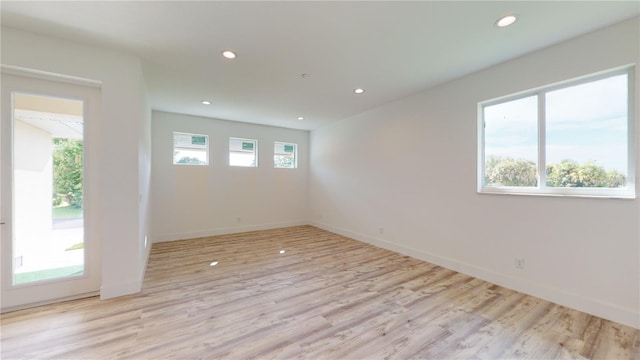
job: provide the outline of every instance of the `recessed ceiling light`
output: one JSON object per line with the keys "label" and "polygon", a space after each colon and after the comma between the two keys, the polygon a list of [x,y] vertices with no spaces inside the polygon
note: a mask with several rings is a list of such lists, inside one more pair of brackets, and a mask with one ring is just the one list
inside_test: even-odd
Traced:
{"label": "recessed ceiling light", "polygon": [[232,59],[236,58],[236,53],[232,51],[228,50],[224,51],[223,50],[222,54],[225,58]]}
{"label": "recessed ceiling light", "polygon": [[214,261],[210,263],[210,266],[216,266],[218,263],[218,261]]}
{"label": "recessed ceiling light", "polygon": [[365,92],[365,90],[361,88],[357,88],[352,91],[356,94],[361,94]]}
{"label": "recessed ceiling light", "polygon": [[304,120],[304,117],[300,116],[296,119],[300,120]]}
{"label": "recessed ceiling light", "polygon": [[512,15],[507,15],[502,17],[498,20],[496,21],[495,25],[499,27],[506,27],[514,23],[517,19],[517,18],[515,15],[511,14]]}
{"label": "recessed ceiling light", "polygon": [[285,250],[280,250],[279,253],[281,254],[285,254]]}
{"label": "recessed ceiling light", "polygon": [[200,102],[205,105],[209,105],[212,103],[210,102],[212,101],[204,100]]}

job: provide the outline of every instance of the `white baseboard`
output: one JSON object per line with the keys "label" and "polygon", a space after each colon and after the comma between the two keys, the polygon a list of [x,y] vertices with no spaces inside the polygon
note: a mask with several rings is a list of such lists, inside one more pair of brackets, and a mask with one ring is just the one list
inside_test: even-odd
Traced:
{"label": "white baseboard", "polygon": [[139,277],[137,281],[109,286],[101,286],[100,291],[100,299],[104,300],[113,298],[137,293],[141,291],[146,271],[147,265],[151,250],[151,243],[149,243],[145,250],[145,255]]}
{"label": "white baseboard", "polygon": [[97,296],[100,294],[96,291],[97,292],[92,292],[81,294],[65,297],[53,299],[46,300],[32,303],[19,305],[14,306],[4,307],[0,309],[0,313],[4,313],[26,309],[36,307],[52,304],[69,301],[91,297]]}
{"label": "white baseboard", "polygon": [[142,286],[144,279],[146,272],[147,267],[149,258],[151,253],[152,244],[150,236],[148,236],[148,241],[149,241],[146,248],[145,249],[145,256],[140,273],[140,274],[139,280]]}
{"label": "white baseboard", "polygon": [[465,263],[452,259],[415,249],[344,229],[314,221],[310,225],[360,241],[406,255],[499,285],[511,289],[590,314],[635,328],[640,330],[640,309],[625,308],[614,304],[604,302],[540,284]]}
{"label": "white baseboard", "polygon": [[[267,224],[227,228],[221,228],[198,232],[185,233],[167,234],[156,236],[152,239],[151,244],[157,242],[163,242],[211,236],[222,235],[252,231],[275,229],[285,227],[305,225],[309,224],[309,220],[301,220],[291,222]],[[145,274],[147,262],[151,251],[151,246],[147,246],[143,267],[140,272],[140,277],[137,281],[107,286],[100,287],[100,298],[103,300],[136,293],[141,292]]]}
{"label": "white baseboard", "polygon": [[275,229],[279,228],[304,225],[308,225],[311,223],[306,219],[302,220],[274,223],[242,226],[233,227],[217,228],[194,232],[182,233],[174,233],[154,235],[153,239],[153,243],[188,239],[230,234],[254,231]]}
{"label": "white baseboard", "polygon": [[134,294],[140,292],[142,288],[142,280],[125,283],[108,286],[101,286],[100,291],[100,299],[104,300],[127,295]]}

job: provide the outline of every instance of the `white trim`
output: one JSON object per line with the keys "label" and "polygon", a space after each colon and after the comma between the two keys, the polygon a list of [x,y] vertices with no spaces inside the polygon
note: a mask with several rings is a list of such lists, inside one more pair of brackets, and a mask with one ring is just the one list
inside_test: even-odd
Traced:
{"label": "white trim", "polygon": [[485,126],[483,110],[484,105],[482,103],[478,103],[477,108],[477,192],[480,193],[485,186],[485,154],[484,150],[485,146],[484,142],[485,134]]}
{"label": "white trim", "polygon": [[31,69],[3,64],[0,64],[0,70],[2,74],[22,76],[44,80],[68,83],[69,84],[101,88],[102,82],[100,81],[79,77]]}
{"label": "white trim", "polygon": [[[243,138],[237,137],[229,137],[228,150],[228,165],[231,167],[259,168],[258,144],[258,139]],[[247,166],[243,165],[235,165],[231,164],[231,153],[252,153],[254,156],[254,165]],[[251,142],[254,144],[254,148],[252,151],[234,150],[231,149],[231,140],[239,140],[242,142]]]}
{"label": "white trim", "polygon": [[597,198],[620,199],[630,199],[632,200],[636,198],[634,188],[628,185],[626,188],[613,189],[609,188],[555,188],[549,187],[542,189],[535,187],[512,187],[508,186],[502,187],[485,187],[480,190],[478,194],[497,194],[537,196],[562,197],[576,197]]}
{"label": "white trim", "polygon": [[627,157],[628,161],[627,188],[631,189],[635,189],[637,180],[636,175],[636,163],[637,159],[635,154],[635,150],[638,145],[639,138],[636,141],[635,132],[635,127],[638,121],[635,110],[636,108],[636,68],[632,66],[628,70],[628,110],[627,115],[630,120],[627,125],[628,139],[628,153]]}
{"label": "white trim", "polygon": [[138,280],[131,282],[118,284],[107,286],[101,286],[100,291],[100,299],[103,300],[114,298],[127,295],[138,293],[142,290],[142,280]]}
{"label": "white trim", "polygon": [[[479,102],[477,111],[478,117],[477,138],[478,136],[477,193],[484,194],[533,195],[579,197],[631,199],[636,199],[636,186],[635,149],[637,145],[635,139],[635,65],[625,65],[619,67],[552,84],[489,100]],[[547,164],[546,151],[546,112],[545,95],[550,92],[593,82],[620,75],[627,75],[628,104],[627,115],[627,163],[626,186],[622,188],[585,188],[551,187],[546,185],[546,168]],[[538,160],[537,158],[538,185],[534,187],[502,186],[488,186],[485,182],[485,129],[484,108],[533,96],[537,97]]]}
{"label": "white trim", "polygon": [[148,263],[148,261],[150,257],[152,246],[151,238],[147,235],[147,245],[144,251],[145,251],[145,255],[143,263],[141,265],[139,280],[141,284],[143,285]]}
{"label": "white trim", "polygon": [[32,303],[6,307],[1,309],[0,313],[6,313],[25,309],[47,305],[63,302],[86,298],[97,296],[100,294],[96,291],[95,292],[91,292],[67,297],[52,299],[45,300]]}
{"label": "white trim", "polygon": [[363,242],[409,256],[486,281],[558,304],[629,326],[640,329],[640,309],[626,308],[610,303],[604,302],[541,284],[476,266],[445,257],[397,244],[384,240],[315,221],[312,221],[310,225]]}
{"label": "white trim", "polygon": [[271,223],[245,226],[216,228],[194,232],[184,233],[167,233],[154,236],[152,243],[164,242],[189,239],[222,235],[254,231],[275,229],[294,226],[308,225],[310,223],[307,218],[299,220],[276,223]]}
{"label": "white trim", "polygon": [[[95,292],[100,287],[101,271],[100,236],[96,233],[100,230],[99,195],[100,167],[91,165],[99,147],[100,111],[101,97],[100,86],[86,86],[87,82],[69,81],[67,77],[54,74],[26,70],[19,68],[2,66],[2,98],[11,104],[14,93],[79,100],[83,102],[84,174],[83,180],[84,192],[84,239],[85,249],[84,274],[81,276],[52,279],[24,284],[13,285],[12,272],[12,238],[13,208],[14,204],[12,200],[14,181],[12,175],[2,179],[3,215],[7,224],[2,230],[3,253],[2,290],[2,304],[6,309],[21,306],[69,298]],[[2,166],[12,167],[13,145],[13,122],[12,105],[3,109],[2,121],[6,127],[2,133],[3,140],[2,159]],[[65,286],[59,286],[63,281]]]}
{"label": "white trim", "polygon": [[538,139],[538,157],[537,161],[538,181],[538,188],[546,188],[547,179],[546,174],[546,125],[546,98],[544,92],[539,92],[537,96],[537,105]]}
{"label": "white trim", "polygon": [[[172,138],[173,146],[172,148],[174,153],[181,150],[192,151],[196,152],[204,150],[205,156],[205,163],[177,163],[174,154],[172,157],[172,164],[182,166],[208,166],[210,163],[210,156],[209,151],[210,147],[209,140],[209,135],[205,134],[193,133],[182,132],[174,131],[172,134]],[[181,146],[176,146],[176,135],[186,135],[192,137],[196,136],[205,138],[205,148],[203,149],[195,147]]]}
{"label": "white trim", "polygon": [[[137,293],[141,292],[143,287],[148,261],[151,253],[152,245],[151,241],[145,249],[145,257],[143,262],[141,266],[140,273],[138,280],[131,282],[108,286],[101,286],[99,294],[101,300],[104,300]],[[147,239],[150,239],[149,235]]]}
{"label": "white trim", "polygon": [[[274,168],[279,169],[297,169],[298,167],[298,153],[297,149],[298,147],[297,143],[278,141],[274,141]],[[276,166],[275,160],[275,156],[278,155],[287,155],[287,153],[276,153],[275,149],[276,145],[276,144],[280,144],[284,146],[289,145],[293,145],[294,149],[293,154],[294,158],[293,167],[282,167]]]}

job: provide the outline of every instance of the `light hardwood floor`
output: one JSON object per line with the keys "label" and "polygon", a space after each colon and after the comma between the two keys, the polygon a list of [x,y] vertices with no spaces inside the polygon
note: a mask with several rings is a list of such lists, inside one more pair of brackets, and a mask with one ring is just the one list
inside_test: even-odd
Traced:
{"label": "light hardwood floor", "polygon": [[2,359],[28,358],[83,359],[117,358],[138,359],[174,358],[179,359],[260,358],[303,359],[520,359],[640,359],[640,331],[557,305],[427,263],[308,226],[289,228],[154,244],[141,294],[106,301],[90,298],[4,314],[1,318]]}

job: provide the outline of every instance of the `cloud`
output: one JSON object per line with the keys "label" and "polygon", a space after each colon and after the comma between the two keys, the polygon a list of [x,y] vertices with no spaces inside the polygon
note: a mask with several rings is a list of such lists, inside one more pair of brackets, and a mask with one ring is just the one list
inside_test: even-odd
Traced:
{"label": "cloud", "polygon": [[[628,94],[627,73],[599,80],[546,92],[545,96],[546,142],[547,163],[556,163],[568,159],[582,163],[593,161],[607,169],[614,169],[627,173]],[[531,96],[489,106],[484,108],[485,131],[485,155],[521,158],[537,162],[538,150],[538,95]]]}
{"label": "cloud", "polygon": [[579,130],[583,131],[594,130],[600,130],[605,129],[609,131],[621,131],[626,132],[627,128],[627,118],[626,115],[623,117],[605,119],[586,119],[582,121],[568,120],[559,121],[551,119],[547,119],[546,126],[547,131],[556,131]]}
{"label": "cloud", "polygon": [[623,74],[592,82],[548,92],[545,97],[546,115],[548,122],[552,122],[556,121],[565,123],[572,122],[577,122],[582,123],[588,121],[597,121],[605,119],[626,118],[628,105],[627,84],[627,75]]}

